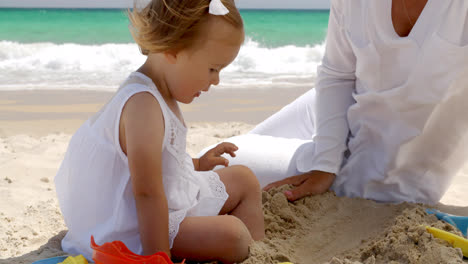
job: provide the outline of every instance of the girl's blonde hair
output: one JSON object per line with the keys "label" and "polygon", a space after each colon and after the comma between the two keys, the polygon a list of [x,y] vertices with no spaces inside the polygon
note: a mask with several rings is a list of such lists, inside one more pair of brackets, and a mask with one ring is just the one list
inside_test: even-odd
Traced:
{"label": "girl's blonde hair", "polygon": [[[176,51],[191,47],[199,35],[203,24],[209,17],[209,5],[212,0],[152,0],[147,6],[140,10],[135,6],[132,10],[128,10],[129,19],[131,23],[130,30],[134,39],[139,46],[142,54],[147,55],[150,53],[159,53],[167,51]],[[220,0],[229,11],[227,15],[217,17],[224,19],[236,28],[243,30],[243,22],[239,12],[235,5],[234,0]]]}

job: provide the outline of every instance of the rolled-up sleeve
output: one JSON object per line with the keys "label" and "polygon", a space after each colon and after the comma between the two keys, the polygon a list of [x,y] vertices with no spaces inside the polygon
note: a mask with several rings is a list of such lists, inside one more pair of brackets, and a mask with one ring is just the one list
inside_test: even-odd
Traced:
{"label": "rolled-up sleeve", "polygon": [[346,145],[349,129],[347,118],[347,113],[348,109],[354,102],[352,95],[355,88],[355,71],[356,59],[348,39],[345,28],[343,27],[345,18],[342,8],[346,1],[332,0],[328,29],[325,54],[321,64],[318,68],[316,87],[316,102],[313,116],[316,129],[312,143],[302,148],[302,152],[298,154],[296,166],[300,172],[305,172],[316,170],[324,171],[336,174],[339,170],[343,160],[344,153],[347,149]]}

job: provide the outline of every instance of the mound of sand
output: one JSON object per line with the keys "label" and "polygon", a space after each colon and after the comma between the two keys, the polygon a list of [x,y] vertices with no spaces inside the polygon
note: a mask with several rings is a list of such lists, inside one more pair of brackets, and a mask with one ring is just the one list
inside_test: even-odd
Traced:
{"label": "mound of sand", "polygon": [[431,226],[461,235],[453,226],[438,220],[435,216],[426,214],[424,210],[426,206],[415,204],[384,204],[362,199],[337,197],[330,192],[318,196],[308,197],[290,204],[282,192],[292,186],[284,186],[263,193],[263,204],[265,217],[266,239],[253,244],[251,248],[251,255],[245,264],[290,262],[295,263],[326,263],[335,264],[362,263],[366,264],[377,263],[422,263],[426,264],[447,263],[463,263],[463,256],[461,250],[453,248],[446,242],[435,238],[425,230],[425,226]]}

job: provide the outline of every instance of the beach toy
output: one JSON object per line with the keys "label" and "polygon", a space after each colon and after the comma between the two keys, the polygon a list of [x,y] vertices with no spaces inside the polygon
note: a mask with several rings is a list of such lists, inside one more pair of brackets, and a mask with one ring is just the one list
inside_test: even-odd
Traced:
{"label": "beach toy", "polygon": [[430,233],[435,237],[441,239],[442,239],[448,242],[455,248],[459,248],[461,249],[464,256],[468,258],[468,240],[464,238],[448,232],[432,227],[426,226],[426,230]]}
{"label": "beach toy", "polygon": [[440,220],[446,221],[448,223],[456,227],[461,231],[465,238],[466,236],[467,238],[468,221],[468,217],[464,216],[458,216],[445,213],[439,211],[435,209],[426,209],[427,214],[435,214],[436,217]]}
{"label": "beach toy", "polygon": [[[174,264],[167,255],[167,254],[163,252],[159,252],[153,255],[149,256],[144,256],[138,255],[134,253],[127,248],[123,242],[119,241],[107,242],[100,246],[95,243],[93,235],[91,238],[91,247],[93,250],[92,258],[95,262],[95,264]],[[184,260],[181,264],[182,264],[186,261]]]}
{"label": "beach toy", "polygon": [[63,262],[66,258],[67,260],[68,256],[58,256],[60,257],[55,257],[41,260],[33,262],[32,264],[57,264]]}
{"label": "beach toy", "polygon": [[88,264],[88,261],[81,255],[77,255],[79,256],[73,257],[71,256],[67,258],[62,262],[58,263],[61,264]]}

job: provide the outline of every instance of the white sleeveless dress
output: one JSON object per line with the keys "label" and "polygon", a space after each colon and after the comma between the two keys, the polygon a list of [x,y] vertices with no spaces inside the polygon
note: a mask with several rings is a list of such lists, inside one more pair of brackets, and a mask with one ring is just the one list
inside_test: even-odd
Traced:
{"label": "white sleeveless dress", "polygon": [[191,157],[186,152],[186,137],[187,129],[168,107],[151,79],[140,73],[134,71],[111,100],[98,113],[83,124],[73,136],[60,168],[55,178],[57,196],[65,222],[69,230],[62,242],[63,250],[71,254],[83,254],[87,259],[91,259],[90,238],[92,234],[98,244],[119,240],[135,253],[142,254],[135,202],[132,190],[128,161],[119,144],[119,123],[122,110],[129,98],[137,93],[146,92],[152,94],[159,103],[164,117],[165,129],[162,153],[162,163],[163,183],[168,202],[169,214],[169,236],[171,249],[181,223],[186,216],[217,216],[228,197],[225,188],[217,173],[212,171],[204,172],[195,171]]}

